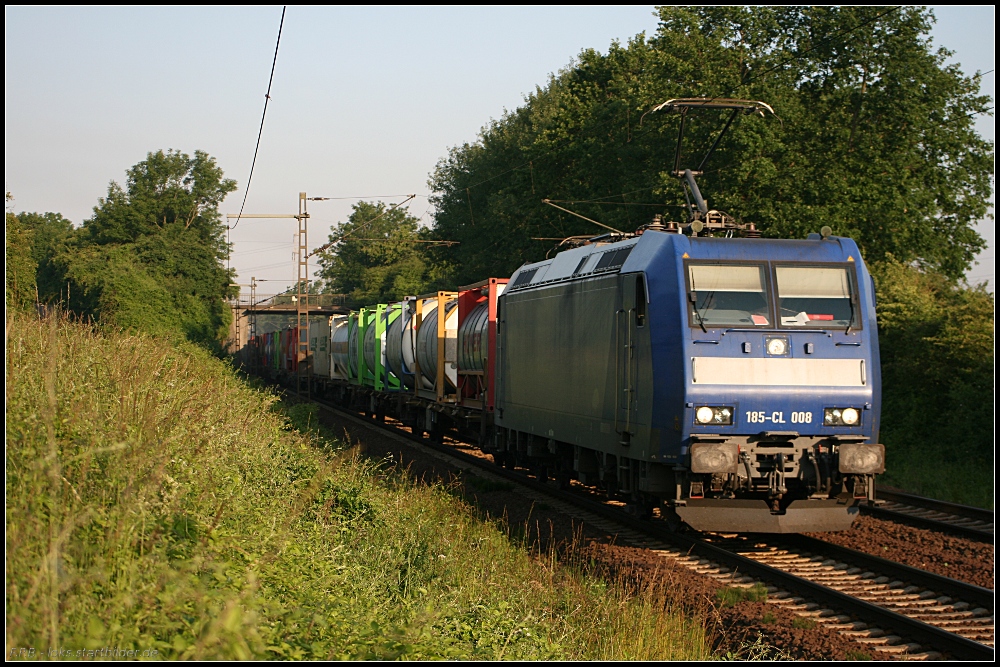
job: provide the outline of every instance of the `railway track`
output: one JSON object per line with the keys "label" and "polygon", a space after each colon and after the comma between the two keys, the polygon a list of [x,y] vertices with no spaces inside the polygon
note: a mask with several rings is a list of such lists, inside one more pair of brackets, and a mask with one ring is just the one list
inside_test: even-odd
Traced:
{"label": "railway track", "polygon": [[763,584],[768,593],[768,601],[853,639],[873,650],[903,659],[941,659],[994,660],[993,591],[804,536],[734,536],[712,535],[704,538],[671,532],[666,526],[633,518],[614,505],[541,483],[518,472],[501,468],[448,444],[435,443],[320,401],[321,406],[352,422],[379,431],[466,472],[488,480],[514,482],[519,488],[519,494],[609,533],[632,546],[648,549],[660,556],[730,586],[747,587]]}
{"label": "railway track", "polygon": [[993,540],[994,534],[994,512],[990,510],[960,505],[900,492],[878,489],[877,497],[885,503],[874,507],[863,506],[862,511],[872,516],[898,521],[919,527],[937,531],[949,532],[964,537]]}
{"label": "railway track", "polygon": [[[707,538],[719,545],[756,561],[954,634],[992,648],[994,644],[994,591],[944,577],[905,565],[805,536],[792,535],[788,536],[770,536]],[[882,651],[903,654],[915,647],[905,642],[898,636],[886,636],[883,630],[868,628],[852,628],[846,633]],[[817,621],[824,622],[824,617],[833,615],[822,610],[811,610]],[[842,629],[839,621],[831,619],[834,629]]]}

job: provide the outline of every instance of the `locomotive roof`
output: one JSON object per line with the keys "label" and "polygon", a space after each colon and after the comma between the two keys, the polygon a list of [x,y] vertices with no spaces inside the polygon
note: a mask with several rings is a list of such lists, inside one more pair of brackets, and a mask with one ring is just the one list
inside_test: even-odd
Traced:
{"label": "locomotive roof", "polygon": [[689,237],[679,234],[648,231],[640,236],[609,244],[586,245],[559,253],[554,258],[521,266],[511,277],[509,291],[516,291],[568,280],[582,279],[606,273],[625,273],[648,270],[658,256],[665,252],[692,259],[731,261],[791,261],[832,262],[861,261],[859,250],[851,238],[833,236],[823,239],[818,235],[812,235],[807,239],[786,239]]}

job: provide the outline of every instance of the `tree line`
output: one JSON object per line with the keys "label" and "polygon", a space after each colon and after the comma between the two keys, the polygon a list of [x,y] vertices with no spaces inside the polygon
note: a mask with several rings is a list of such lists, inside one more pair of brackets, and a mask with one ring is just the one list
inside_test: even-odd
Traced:
{"label": "tree line", "polygon": [[177,150],[149,152],[146,159],[128,170],[124,187],[112,181],[106,197],[100,198],[92,216],[77,228],[59,213],[7,213],[7,305],[56,304],[79,315],[120,327],[144,330],[156,334],[180,336],[216,349],[227,333],[231,316],[224,299],[234,294],[233,272],[224,268],[228,250],[218,205],[237,185],[225,177],[213,158],[199,150],[193,157]]}

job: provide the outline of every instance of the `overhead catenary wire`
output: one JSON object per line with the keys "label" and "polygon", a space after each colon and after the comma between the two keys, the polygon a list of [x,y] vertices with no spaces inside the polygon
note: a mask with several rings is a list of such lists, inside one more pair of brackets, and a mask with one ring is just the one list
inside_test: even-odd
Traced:
{"label": "overhead catenary wire", "polygon": [[240,251],[231,254],[244,257],[246,256],[267,253],[273,253],[289,245],[285,243],[278,246],[267,248],[259,248],[254,250]]}
{"label": "overhead catenary wire", "polygon": [[367,227],[390,212],[414,199],[418,195],[412,194],[407,196],[407,198],[400,202],[391,205],[378,215],[371,219],[366,221],[358,227],[342,235],[338,240],[342,240],[353,234],[358,232]]}
{"label": "overhead catenary wire", "polygon": [[547,199],[543,199],[542,202],[555,208],[580,218],[597,225],[601,227],[620,234],[624,233],[622,231],[610,226],[587,217],[575,212],[552,203],[552,201]]}
{"label": "overhead catenary wire", "polygon": [[[550,198],[548,201],[566,203],[598,203],[599,199],[603,199],[603,198],[588,200],[562,200]],[[618,195],[623,197],[641,192],[645,192],[660,186],[656,185],[657,186],[652,186],[640,188],[621,193]]]}
{"label": "overhead catenary wire", "polygon": [[339,237],[317,248],[307,255],[307,258],[315,255],[324,251],[333,245],[344,240],[349,236],[362,230],[393,210],[415,198],[418,195],[410,194],[404,201],[391,205],[385,210],[373,218],[364,222],[363,224],[356,228],[347,232]]}
{"label": "overhead catenary wire", "polygon": [[231,228],[235,229],[238,224],[246,203],[249,192],[256,161],[261,141],[265,118],[271,91],[278,53],[285,14],[287,6],[283,6],[274,54],[267,91],[265,95],[265,101],[256,144],[246,188],[240,210],[236,221]]}
{"label": "overhead catenary wire", "polygon": [[267,241],[261,241],[259,242],[243,242],[249,245],[252,244],[265,247],[259,247],[255,249],[236,251],[230,254],[235,255],[246,255],[273,252],[289,247],[289,242]]}
{"label": "overhead catenary wire", "polygon": [[358,196],[325,197],[319,197],[311,198],[309,199],[326,200],[354,200],[377,199],[384,199],[400,197],[414,198],[419,197],[427,198],[427,195],[411,194],[392,194],[390,195],[380,195]]}
{"label": "overhead catenary wire", "polygon": [[453,245],[460,244],[460,241],[450,240],[407,239],[391,238],[353,238],[352,241],[367,242],[380,242],[403,243],[420,243],[442,245],[450,246]]}
{"label": "overhead catenary wire", "polygon": [[[524,227],[523,222],[522,224],[509,229],[508,233],[495,240],[488,245],[471,254],[470,259],[476,258],[498,246],[503,242],[508,240]],[[623,194],[632,194],[662,187],[663,183],[659,183],[648,187],[629,191]],[[715,173],[731,167],[732,165],[719,167],[707,171],[704,173]],[[650,129],[636,136],[642,136],[654,130]],[[676,206],[682,208],[687,208],[683,205],[668,205],[664,204],[663,206]],[[583,201],[579,203],[591,203]],[[653,206],[660,206],[658,203]]]}
{"label": "overhead catenary wire", "polygon": [[273,263],[265,265],[261,265],[246,267],[244,270],[248,271],[263,270],[280,267],[287,267],[288,263],[286,260],[281,262]]}
{"label": "overhead catenary wire", "polygon": [[[547,201],[555,203],[576,204],[614,205],[615,206],[638,206],[664,208],[666,207],[683,208],[688,208],[680,204],[647,203],[637,202],[599,200],[570,200],[550,199]],[[657,185],[647,189],[651,190],[661,186]]]}

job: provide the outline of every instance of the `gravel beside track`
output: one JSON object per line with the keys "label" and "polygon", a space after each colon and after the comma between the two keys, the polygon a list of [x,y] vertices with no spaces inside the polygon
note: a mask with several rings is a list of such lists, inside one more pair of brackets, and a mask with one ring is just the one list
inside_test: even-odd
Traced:
{"label": "gravel beside track", "polygon": [[[338,432],[345,432],[367,457],[388,461],[409,471],[416,478],[446,482],[476,506],[484,517],[505,522],[514,535],[523,535],[539,549],[557,548],[564,559],[644,587],[651,586],[663,593],[666,603],[705,619],[719,653],[743,657],[764,657],[748,648],[757,640],[781,650],[781,657],[804,659],[915,658],[936,658],[939,654],[924,651],[915,644],[903,644],[877,629],[771,586],[767,603],[742,601],[732,606],[719,605],[714,593],[723,586],[750,587],[755,579],[733,574],[725,567],[666,546],[647,536],[587,513],[533,490],[526,489],[419,444],[401,441],[403,434],[390,434],[369,423],[362,424],[340,413],[323,410],[323,422]],[[449,443],[478,458],[490,458],[473,448],[456,443]]]}
{"label": "gravel beside track", "polygon": [[992,543],[994,539],[994,511],[986,509],[962,505],[919,496],[894,489],[880,486],[877,494],[881,501],[877,507],[863,507],[863,513],[880,518],[928,529],[937,532],[944,532],[963,537]]}
{"label": "gravel beside track", "polygon": [[995,589],[995,550],[993,544],[902,524],[893,521],[862,515],[855,521],[853,531],[840,533],[813,533],[811,537],[867,553],[989,589]]}

